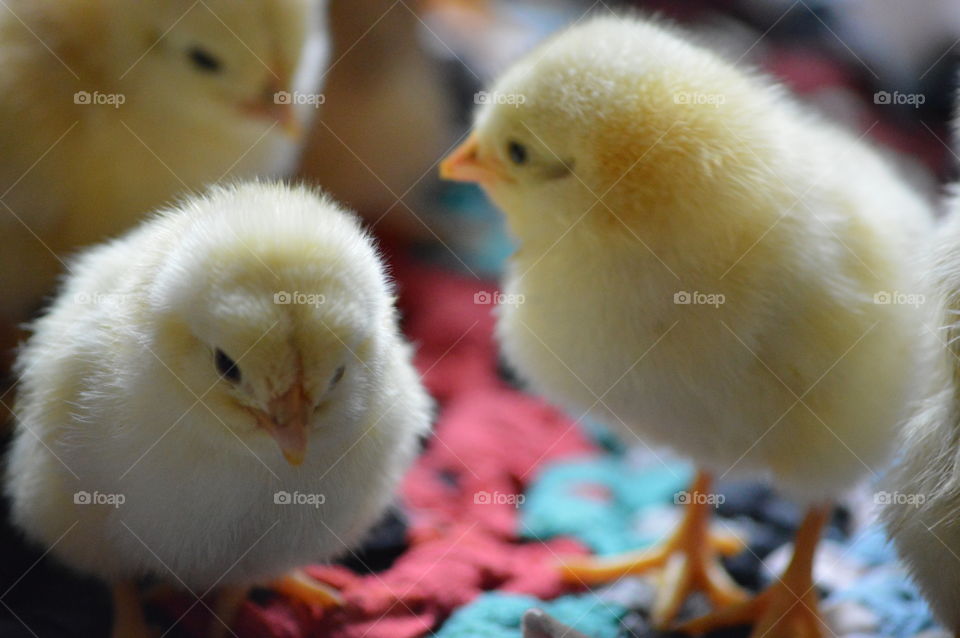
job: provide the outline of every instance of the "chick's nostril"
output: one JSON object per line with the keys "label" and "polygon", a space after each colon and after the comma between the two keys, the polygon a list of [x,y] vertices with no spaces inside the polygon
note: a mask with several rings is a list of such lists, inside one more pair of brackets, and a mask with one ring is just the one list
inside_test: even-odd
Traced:
{"label": "chick's nostril", "polygon": [[272,399],[269,404],[269,411],[271,416],[275,419],[278,424],[284,424],[302,417],[305,411],[305,407],[309,405],[310,402],[301,384],[297,382],[283,394]]}

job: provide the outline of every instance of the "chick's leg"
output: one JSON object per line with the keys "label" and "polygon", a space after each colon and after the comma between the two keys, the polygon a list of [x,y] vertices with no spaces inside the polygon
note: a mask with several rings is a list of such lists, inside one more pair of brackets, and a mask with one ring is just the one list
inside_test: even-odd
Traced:
{"label": "chick's leg", "polygon": [[829,518],[831,509],[827,507],[817,507],[809,511],[797,533],[793,558],[781,578],[751,600],[716,612],[679,626],[680,631],[699,634],[730,626],[753,624],[752,638],[819,638],[830,633],[822,621],[818,611],[818,598],[813,581],[813,563],[815,551],[822,530]]}
{"label": "chick's leg", "polygon": [[579,558],[566,560],[562,567],[565,576],[569,581],[593,584],[608,582],[626,575],[642,573],[654,568],[662,568],[657,594],[651,614],[655,626],[663,628],[674,619],[687,595],[695,591],[704,591],[714,605],[720,607],[727,606],[747,600],[746,594],[724,570],[719,561],[719,555],[731,555],[742,549],[742,542],[732,535],[721,536],[710,532],[710,501],[707,497],[713,481],[707,472],[699,472],[689,493],[690,497],[683,518],[675,532],[665,543],[652,549],[609,558]]}
{"label": "chick's leg", "polygon": [[135,584],[126,582],[114,585],[112,592],[114,611],[114,620],[111,638],[148,638],[152,635],[147,625],[143,612],[139,593]]}
{"label": "chick's leg", "polygon": [[240,607],[246,599],[249,593],[249,587],[231,586],[222,588],[217,594],[216,601],[212,610],[214,617],[208,633],[208,638],[225,638],[235,635],[231,629]]}

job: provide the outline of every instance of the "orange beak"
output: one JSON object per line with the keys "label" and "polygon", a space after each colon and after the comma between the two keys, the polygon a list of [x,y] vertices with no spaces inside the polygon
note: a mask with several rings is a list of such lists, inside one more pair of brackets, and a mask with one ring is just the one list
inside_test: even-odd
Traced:
{"label": "orange beak", "polygon": [[272,80],[265,88],[263,94],[258,98],[244,102],[241,106],[241,110],[249,116],[255,118],[260,118],[277,123],[283,132],[294,141],[298,141],[303,136],[303,130],[300,122],[296,115],[290,92],[283,91],[283,84],[278,80]]}
{"label": "orange beak", "polygon": [[288,104],[276,105],[270,116],[277,121],[281,130],[293,141],[299,141],[303,135],[303,128],[300,121],[297,117],[293,106]]}
{"label": "orange beak", "polygon": [[261,412],[257,414],[258,423],[275,441],[286,459],[291,465],[298,466],[302,463],[306,455],[308,439],[307,432],[310,414],[310,407],[301,383],[296,382],[286,393],[271,400],[269,406],[269,416]]}
{"label": "orange beak", "polygon": [[501,163],[495,158],[481,160],[479,156],[479,144],[476,132],[471,132],[467,139],[440,163],[440,177],[447,180],[477,183],[483,185],[508,178]]}

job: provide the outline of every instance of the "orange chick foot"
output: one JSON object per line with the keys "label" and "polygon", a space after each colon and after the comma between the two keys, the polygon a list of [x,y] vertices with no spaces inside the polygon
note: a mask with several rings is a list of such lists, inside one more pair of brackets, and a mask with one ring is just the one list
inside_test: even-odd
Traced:
{"label": "orange chick foot", "polygon": [[725,608],[708,615],[680,625],[677,629],[685,633],[702,634],[721,628],[742,625],[753,625],[751,638],[822,638],[832,633],[823,622],[818,610],[819,602],[812,575],[814,551],[819,539],[820,532],[828,519],[830,512],[829,508],[815,508],[808,513],[797,535],[794,554],[789,565],[781,578],[755,597],[748,601]]}
{"label": "orange chick foot", "polygon": [[678,626],[679,631],[692,634],[704,634],[721,628],[743,625],[753,625],[750,638],[821,638],[830,635],[829,629],[825,626],[819,614],[817,594],[812,590],[800,595],[781,583],[778,583],[749,601],[726,608]]}
{"label": "orange chick foot", "polygon": [[696,591],[703,591],[715,606],[724,607],[747,601],[747,595],[724,570],[719,560],[719,556],[736,554],[744,547],[742,541],[731,534],[721,535],[712,533],[709,528],[709,506],[707,496],[710,486],[710,476],[700,472],[690,492],[692,496],[680,525],[668,541],[653,549],[608,558],[602,557],[574,558],[566,559],[560,568],[567,581],[588,584],[598,584],[612,581],[624,576],[639,574],[659,568],[657,592],[650,618],[656,628],[664,628],[676,617],[688,595]]}
{"label": "orange chick foot", "polygon": [[272,584],[272,589],[286,596],[308,604],[324,607],[340,607],[345,603],[341,594],[334,588],[311,577],[302,569],[296,569],[291,572],[281,579]]}
{"label": "orange chick foot", "polygon": [[[336,590],[312,578],[303,569],[296,569],[269,585],[269,588],[289,598],[311,605],[326,607],[337,607],[343,605],[343,598]],[[206,638],[227,638],[235,635],[230,628],[249,592],[248,587],[222,587],[219,593],[215,607],[212,609],[214,620]]]}

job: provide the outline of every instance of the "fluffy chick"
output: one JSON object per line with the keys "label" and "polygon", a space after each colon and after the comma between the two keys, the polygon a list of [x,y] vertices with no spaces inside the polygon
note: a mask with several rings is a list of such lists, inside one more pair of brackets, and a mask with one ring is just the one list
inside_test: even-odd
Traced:
{"label": "fluffy chick", "polygon": [[13,522],[67,565],[117,584],[117,601],[130,599],[128,583],[150,574],[183,586],[199,596],[216,586],[240,587],[270,581],[296,566],[341,554],[353,547],[384,510],[393,488],[418,449],[418,438],[428,430],[430,402],[411,363],[411,350],[398,331],[391,287],[374,247],[353,216],[307,190],[256,183],[214,190],[162,213],[121,238],[79,256],[49,312],[39,320],[17,363],[22,379],[7,477]]}
{"label": "fluffy chick", "polygon": [[0,10],[0,189],[0,320],[17,321],[33,310],[61,267],[65,253],[128,229],[146,213],[185,193],[227,176],[281,175],[293,169],[299,144],[294,130],[312,108],[276,103],[276,91],[314,91],[326,56],[323,0],[251,1],[210,0],[197,4],[188,0],[131,2],[122,0],[6,0]]}
{"label": "fluffy chick", "polygon": [[926,395],[904,430],[897,461],[877,499],[882,506],[882,514],[898,551],[939,619],[956,635],[960,635],[960,572],[957,568],[957,556],[960,551],[960,404],[958,400],[960,340],[960,210],[960,192],[953,195],[950,216],[938,230],[929,259],[929,287],[937,304],[936,327],[937,339],[929,350],[930,366],[926,375]]}
{"label": "fluffy chick", "polygon": [[[687,589],[704,589],[719,607],[744,598],[716,565],[705,530],[711,476],[745,472],[766,475],[811,510],[802,528],[794,562],[773,589],[710,620],[718,625],[755,621],[758,636],[774,626],[809,636],[821,632],[808,566],[831,499],[884,461],[912,390],[915,340],[922,312],[897,295],[916,290],[909,254],[931,224],[929,205],[907,187],[892,166],[867,144],[805,111],[768,80],[735,67],[666,24],[649,20],[607,17],[569,29],[514,66],[491,90],[492,103],[479,108],[473,134],[441,166],[447,178],[479,182],[502,210],[519,244],[504,280],[506,297],[525,301],[499,307],[498,330],[505,357],[536,390],[578,415],[595,417],[618,429],[626,439],[665,445],[693,459],[701,470],[679,533],[660,552],[646,553],[624,564],[570,564],[572,577],[597,581],[663,564],[669,569],[653,614],[662,625],[676,614]],[[802,606],[790,589],[804,593]]]}

